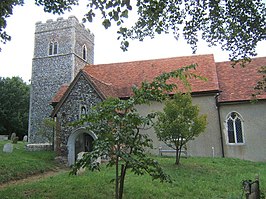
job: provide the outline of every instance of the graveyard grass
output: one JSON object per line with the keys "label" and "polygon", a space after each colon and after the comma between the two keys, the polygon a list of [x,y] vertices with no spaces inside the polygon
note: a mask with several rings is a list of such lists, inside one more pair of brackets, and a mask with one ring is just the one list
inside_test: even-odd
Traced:
{"label": "graveyard grass", "polygon": [[[256,174],[260,175],[261,191],[266,193],[266,163],[258,163],[236,159],[222,158],[182,158],[180,166],[173,165],[175,161],[174,157],[153,157],[158,160],[168,174],[172,177],[173,183],[171,184],[152,181],[150,177],[146,175],[142,176],[137,176],[129,172],[125,180],[124,199],[160,198],[164,199],[179,198],[191,199],[196,198],[244,198],[242,188],[242,180],[253,179]],[[87,171],[79,176],[69,175],[69,172],[61,172],[54,176],[37,181],[14,185],[11,185],[0,190],[0,196],[3,198],[83,198],[97,199],[110,198],[114,198],[114,183],[109,183],[114,177],[114,168],[107,168],[103,165],[101,172],[93,172]],[[50,152],[24,152],[22,144],[19,149],[15,150],[13,155],[9,156],[1,153],[1,179],[3,174],[8,173],[17,169],[23,171],[31,170],[28,168],[21,169],[25,163],[36,166],[31,166],[32,171],[40,172],[40,169],[45,170],[53,169],[53,160],[54,154]],[[6,166],[2,168],[3,160],[11,163],[5,163]],[[13,156],[13,160],[9,159]],[[46,165],[45,169],[43,165]],[[0,146],[2,147],[1,141]]]}
{"label": "graveyard grass", "polygon": [[21,179],[34,174],[42,173],[48,171],[55,170],[59,166],[54,163],[55,154],[52,152],[43,151],[41,152],[31,152],[25,151],[25,143],[19,141],[17,144],[13,144],[13,153],[3,153],[3,147],[5,143],[11,143],[10,139],[9,141],[0,141],[0,184],[8,181],[13,180]]}

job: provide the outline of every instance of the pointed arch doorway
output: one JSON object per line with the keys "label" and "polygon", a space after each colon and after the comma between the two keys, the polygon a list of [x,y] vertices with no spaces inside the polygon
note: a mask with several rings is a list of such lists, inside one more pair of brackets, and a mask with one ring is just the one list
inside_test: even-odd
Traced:
{"label": "pointed arch doorway", "polygon": [[77,156],[78,153],[83,152],[88,152],[92,151],[93,141],[98,138],[97,137],[93,132],[86,130],[85,126],[72,132],[68,139],[67,145],[68,151],[68,165],[70,166],[74,164],[76,160]]}

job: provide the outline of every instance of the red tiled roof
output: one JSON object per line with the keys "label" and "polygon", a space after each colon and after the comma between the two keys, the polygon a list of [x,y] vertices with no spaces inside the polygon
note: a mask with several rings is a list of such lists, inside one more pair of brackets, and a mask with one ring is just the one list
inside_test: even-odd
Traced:
{"label": "red tiled roof", "polygon": [[[193,92],[209,91],[218,90],[218,82],[216,69],[213,55],[198,55],[196,56],[190,56],[160,59],[140,61],[106,64],[92,65],[88,65],[82,70],[87,74],[97,80],[106,85],[105,87],[99,88],[105,96],[110,96],[110,88],[112,88],[111,96],[116,97],[128,97],[132,95],[132,91],[131,89],[134,85],[138,86],[144,81],[151,81],[157,76],[165,72],[169,72],[185,66],[187,66],[195,63],[198,64],[195,70],[190,71],[200,76],[206,77],[209,81],[204,81],[197,79],[191,79],[192,91]],[[94,83],[98,86],[97,82]]]}
{"label": "red tiled roof", "polygon": [[57,92],[54,96],[51,101],[51,103],[55,103],[59,102],[61,98],[62,98],[64,94],[67,90],[69,86],[66,84],[65,84],[61,85],[61,86]]}
{"label": "red tiled roof", "polygon": [[[139,86],[144,81],[150,81],[155,77],[165,72],[169,72],[194,63],[198,64],[196,70],[190,70],[194,73],[206,77],[209,81],[204,81],[197,79],[191,79],[190,81],[192,88],[192,92],[218,91],[218,90],[222,91],[218,101],[223,102],[249,100],[252,98],[252,94],[255,93],[254,88],[256,84],[263,76],[256,71],[262,66],[266,66],[266,57],[258,58],[254,58],[251,63],[247,64],[244,69],[237,65],[234,69],[231,65],[231,62],[223,62],[215,63],[214,60],[213,55],[198,55],[196,56],[190,56],[160,59],[139,61],[107,64],[87,65],[82,71],[94,84],[104,97],[130,97],[132,94],[132,86]],[[52,100],[53,103],[59,102],[63,95],[67,91],[68,86],[64,84],[59,90]],[[258,96],[258,99],[266,99],[266,93]],[[182,91],[182,85],[180,88]]]}
{"label": "red tiled roof", "polygon": [[108,97],[112,97],[117,95],[116,92],[112,86],[112,85],[102,81],[94,77],[89,74],[85,73],[92,82],[96,85],[98,90],[102,93],[105,98]]}
{"label": "red tiled roof", "polygon": [[[220,90],[223,91],[219,97],[220,102],[238,101],[247,100],[252,100],[252,95],[256,92],[254,88],[257,82],[262,79],[262,75],[257,72],[261,66],[266,66],[266,57],[259,58],[255,58],[248,64],[244,68],[238,65],[233,68],[230,62],[224,62],[216,63]],[[257,97],[259,99],[266,99],[266,94],[265,92]]]}

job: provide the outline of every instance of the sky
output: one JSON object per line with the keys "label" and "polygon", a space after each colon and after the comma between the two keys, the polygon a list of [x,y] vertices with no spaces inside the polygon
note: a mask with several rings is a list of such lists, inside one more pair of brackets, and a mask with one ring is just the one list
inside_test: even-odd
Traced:
{"label": "sky", "polygon": [[[74,7],[72,11],[60,16],[44,12],[42,7],[35,6],[33,0],[25,0],[25,6],[16,6],[13,12],[13,15],[7,19],[7,26],[6,31],[13,38],[5,44],[0,44],[2,49],[0,53],[0,77],[7,77],[18,76],[28,83],[31,77],[31,68],[33,55],[34,41],[35,23],[39,21],[45,22],[49,19],[55,20],[59,17],[67,18],[72,15],[76,16],[79,20],[81,22],[86,9],[85,1],[81,1],[81,5]],[[116,27],[114,26],[106,30],[101,24],[101,20],[97,19],[92,23],[83,24],[95,35],[94,60],[94,64],[112,63],[132,61],[184,56],[188,56],[192,55],[192,51],[190,47],[181,36],[178,42],[171,34],[157,36],[153,39],[146,38],[143,42],[137,41],[130,41],[130,45],[127,52],[123,52],[120,48],[120,43],[117,39]],[[214,54],[215,62],[227,61],[229,57],[228,53],[223,51],[218,47],[208,47],[206,43],[201,40],[198,44],[198,50],[196,54]],[[266,41],[258,43],[257,52],[259,57],[266,56]],[[131,15],[128,20],[134,20],[135,16]]]}

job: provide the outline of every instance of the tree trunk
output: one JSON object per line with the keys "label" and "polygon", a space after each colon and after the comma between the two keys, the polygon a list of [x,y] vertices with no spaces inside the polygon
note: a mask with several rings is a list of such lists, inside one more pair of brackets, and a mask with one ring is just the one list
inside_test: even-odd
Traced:
{"label": "tree trunk", "polygon": [[122,199],[123,195],[124,186],[124,182],[126,173],[127,166],[123,165],[121,167],[120,185],[119,192],[119,199]]}
{"label": "tree trunk", "polygon": [[180,156],[179,148],[177,146],[176,148],[176,160],[175,164],[178,165],[179,164]]}
{"label": "tree trunk", "polygon": [[116,156],[116,164],[115,162],[116,166],[116,183],[115,190],[116,194],[115,192],[116,196],[116,199],[119,199],[119,170],[118,172],[119,168],[119,158],[120,157]]}

